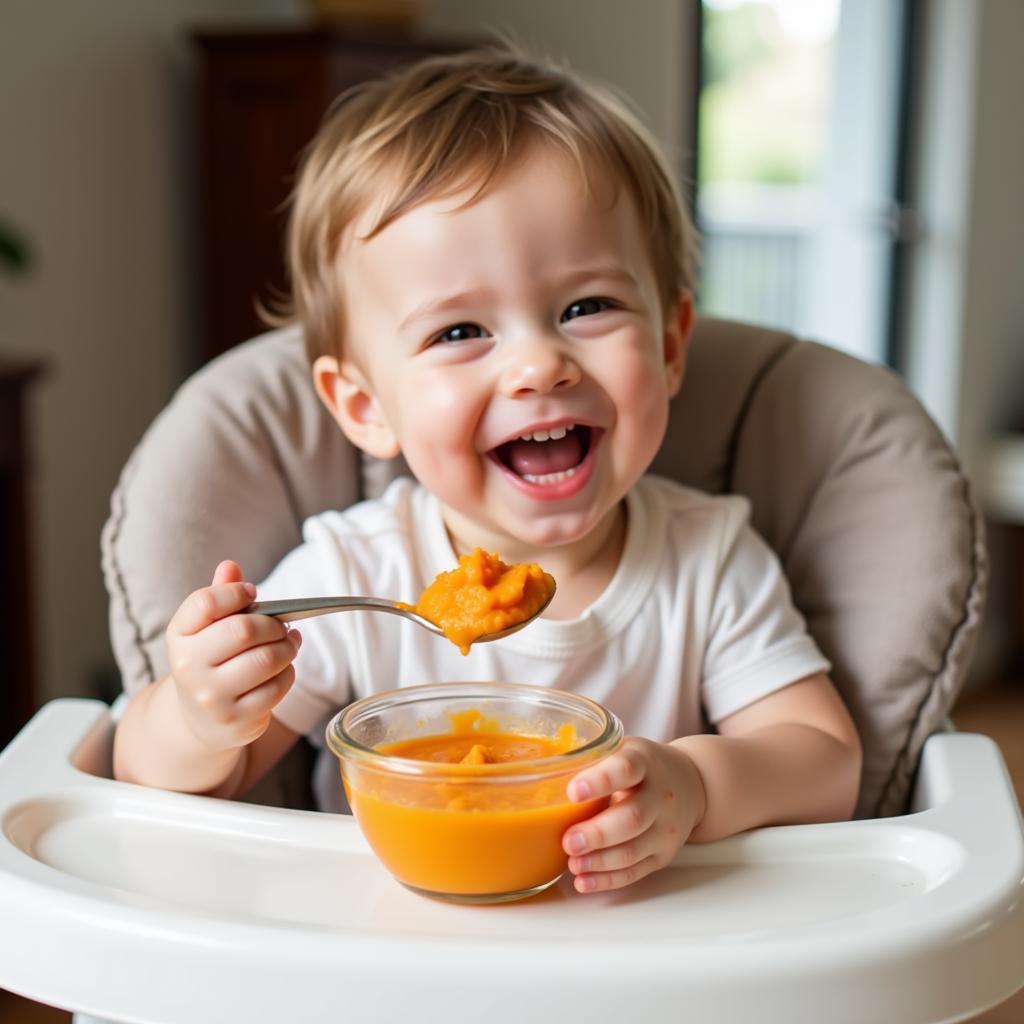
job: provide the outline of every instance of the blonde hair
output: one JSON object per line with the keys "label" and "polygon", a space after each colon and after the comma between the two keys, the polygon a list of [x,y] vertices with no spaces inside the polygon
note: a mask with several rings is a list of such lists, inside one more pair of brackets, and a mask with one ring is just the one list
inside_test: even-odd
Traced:
{"label": "blonde hair", "polygon": [[469,203],[482,195],[495,177],[532,142],[549,141],[560,145],[575,161],[587,186],[596,165],[632,197],[647,237],[660,295],[666,308],[685,291],[692,292],[697,238],[666,160],[641,122],[610,92],[583,81],[565,68],[528,59],[506,42],[459,54],[431,57],[383,78],[358,85],[337,97],[306,153],[292,197],[287,239],[291,297],[287,320],[297,319],[304,328],[308,357],[340,354],[345,326],[341,281],[336,262],[343,237],[356,218],[372,208],[376,218],[364,238],[370,238],[420,203],[475,187]]}

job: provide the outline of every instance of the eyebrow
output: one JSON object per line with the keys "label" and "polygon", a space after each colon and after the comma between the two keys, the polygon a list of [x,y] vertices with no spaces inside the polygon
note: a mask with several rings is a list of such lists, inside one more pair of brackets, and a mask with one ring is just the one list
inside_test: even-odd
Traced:
{"label": "eyebrow", "polygon": [[[418,321],[448,311],[486,302],[495,293],[489,288],[473,288],[461,291],[439,300],[430,299],[416,306],[399,324],[399,331],[403,331]],[[586,281],[598,279],[613,280],[632,288],[638,288],[638,283],[634,275],[624,268],[616,265],[601,265],[592,267],[584,267],[567,272],[558,279],[559,287],[569,288]]]}
{"label": "eyebrow", "polygon": [[429,299],[415,307],[401,322],[399,326],[399,331],[403,331],[413,323],[431,316],[453,309],[464,308],[470,305],[482,303],[494,293],[489,289],[478,288],[465,290],[439,300]]}
{"label": "eyebrow", "polygon": [[560,284],[564,287],[570,287],[589,280],[600,279],[614,280],[631,287],[638,287],[637,278],[630,272],[622,266],[610,264],[582,268],[568,272],[560,279]]}

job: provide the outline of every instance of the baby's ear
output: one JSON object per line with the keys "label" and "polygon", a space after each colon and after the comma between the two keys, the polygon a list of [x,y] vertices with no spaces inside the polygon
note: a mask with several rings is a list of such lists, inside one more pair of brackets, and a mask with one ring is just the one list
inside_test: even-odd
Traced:
{"label": "baby's ear", "polygon": [[400,447],[363,372],[353,363],[324,355],[315,360],[312,370],[314,386],[319,396],[350,441],[368,454],[383,459],[393,458],[400,453]]}
{"label": "baby's ear", "polygon": [[677,394],[684,376],[690,338],[692,332],[695,316],[693,298],[688,292],[684,292],[668,309],[665,317],[663,347],[667,379],[671,396]]}

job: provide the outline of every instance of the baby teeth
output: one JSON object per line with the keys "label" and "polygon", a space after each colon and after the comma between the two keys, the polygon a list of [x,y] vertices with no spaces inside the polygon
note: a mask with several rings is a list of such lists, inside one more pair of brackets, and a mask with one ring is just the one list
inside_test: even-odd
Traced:
{"label": "baby teeth", "polygon": [[571,425],[552,428],[549,430],[537,430],[527,434],[520,435],[520,440],[527,441],[536,441],[540,442],[552,439],[560,439],[565,437],[568,432],[574,428],[575,424]]}
{"label": "baby teeth", "polygon": [[532,483],[544,485],[552,485],[569,478],[577,472],[578,467],[572,467],[568,470],[552,473],[539,475],[529,474],[522,474],[522,478]]}

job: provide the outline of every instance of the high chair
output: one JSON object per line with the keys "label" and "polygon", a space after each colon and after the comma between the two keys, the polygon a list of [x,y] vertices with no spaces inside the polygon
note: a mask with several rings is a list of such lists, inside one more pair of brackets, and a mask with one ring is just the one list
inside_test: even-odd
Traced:
{"label": "high chair", "polygon": [[[861,731],[866,759],[856,819],[848,823],[764,828],[712,844],[685,846],[672,866],[619,893],[581,897],[565,882],[536,899],[497,907],[452,906],[409,894],[377,864],[351,818],[308,810],[312,751],[304,743],[247,804],[147,789],[109,778],[114,711],[98,701],[58,700],[44,707],[0,757],[0,985],[38,1000],[111,1019],[177,1024],[388,1019],[662,1021],[911,1024],[964,1020],[1005,999],[1024,983],[1024,845],[1020,813],[997,746],[986,738],[943,730],[965,675],[980,617],[986,574],[981,522],[949,446],[896,376],[824,347],[761,328],[705,319],[695,330],[686,379],[654,471],[708,491],[743,493],[752,503],[754,524],[779,555],[799,606]],[[304,517],[379,492],[402,464],[369,463],[350,446],[314,397],[297,329],[254,338],[193,375],[149,430],[123,471],[102,540],[113,646],[129,694],[167,671],[163,632],[176,605],[229,556],[257,581],[296,543]]]}

